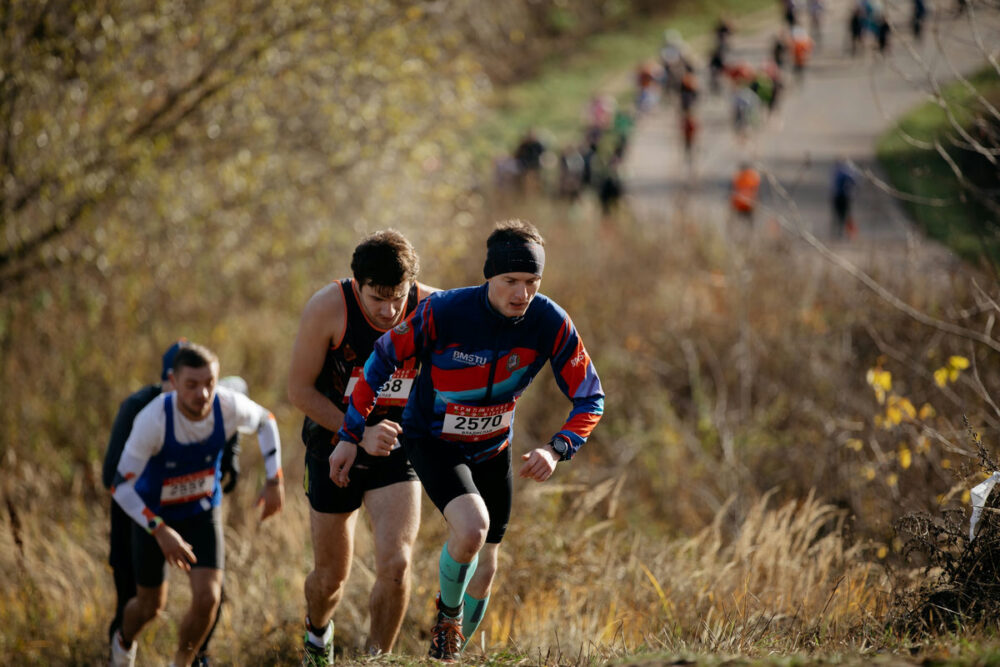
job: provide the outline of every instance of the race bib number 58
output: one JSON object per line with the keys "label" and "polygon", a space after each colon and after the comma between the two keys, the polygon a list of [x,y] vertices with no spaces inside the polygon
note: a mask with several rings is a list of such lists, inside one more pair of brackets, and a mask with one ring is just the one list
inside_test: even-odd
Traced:
{"label": "race bib number 58", "polygon": [[[402,369],[394,372],[390,378],[378,389],[376,405],[381,406],[405,406],[417,372],[416,369]],[[363,373],[363,369],[359,367],[354,367],[344,395],[345,401],[349,401],[352,393]]]}
{"label": "race bib number 58", "polygon": [[502,405],[477,407],[452,404],[447,405],[442,427],[442,439],[455,441],[474,442],[484,440],[504,434],[509,428],[512,421],[515,403],[511,402]]}

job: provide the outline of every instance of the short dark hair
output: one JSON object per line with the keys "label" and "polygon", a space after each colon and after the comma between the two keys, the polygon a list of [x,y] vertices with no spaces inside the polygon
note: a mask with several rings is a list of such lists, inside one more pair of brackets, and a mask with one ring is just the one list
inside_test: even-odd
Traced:
{"label": "short dark hair", "polygon": [[174,357],[172,368],[174,375],[178,374],[180,369],[184,367],[199,368],[218,363],[218,358],[215,353],[210,350],[207,347],[194,343],[187,342],[179,348]]}
{"label": "short dark hair", "polygon": [[352,258],[351,267],[355,279],[360,286],[367,285],[390,288],[415,280],[419,270],[419,257],[409,241],[400,233],[392,229],[387,229],[370,234],[355,248]]}
{"label": "short dark hair", "polygon": [[504,243],[535,243],[544,246],[544,240],[535,225],[520,219],[510,219],[498,223],[486,242],[487,248]]}

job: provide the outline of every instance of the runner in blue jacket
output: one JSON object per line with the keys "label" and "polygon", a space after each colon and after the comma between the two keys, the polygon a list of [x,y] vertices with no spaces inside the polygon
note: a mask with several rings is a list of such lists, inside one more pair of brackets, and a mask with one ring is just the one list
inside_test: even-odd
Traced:
{"label": "runner in blue jacket", "polygon": [[[437,624],[432,631],[430,656],[453,662],[482,619],[497,566],[498,549],[509,520],[512,495],[511,445],[516,401],[548,361],[558,385],[574,405],[565,423],[548,443],[523,455],[519,476],[541,482],[550,477],[559,461],[570,460],[589,436],[602,415],[604,395],[599,378],[571,319],[559,305],[538,293],[545,261],[542,237],[531,224],[516,220],[499,224],[487,241],[484,285],[434,293],[422,302],[413,314],[378,340],[353,393],[331,461],[331,476],[336,484],[345,485],[379,387],[408,359],[419,358],[422,368],[403,414],[401,443],[424,487],[449,524],[449,539],[441,552]],[[388,456],[396,438],[385,437],[379,454]]]}

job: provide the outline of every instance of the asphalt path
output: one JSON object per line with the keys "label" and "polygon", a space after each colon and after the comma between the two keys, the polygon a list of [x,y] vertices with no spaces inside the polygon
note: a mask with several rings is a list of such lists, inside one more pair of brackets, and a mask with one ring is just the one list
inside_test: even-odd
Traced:
{"label": "asphalt path", "polygon": [[[874,156],[876,141],[904,112],[931,98],[935,87],[978,69],[1000,57],[1000,12],[972,1],[972,11],[961,17],[953,14],[954,3],[938,1],[925,27],[923,40],[916,42],[909,31],[910,2],[885,3],[894,28],[888,53],[880,54],[870,39],[853,58],[847,50],[847,16],[855,0],[828,0],[821,35],[803,79],[796,82],[790,70],[785,72],[786,88],[776,113],[762,119],[746,138],[737,137],[732,125],[732,97],[728,89],[717,95],[709,93],[706,68],[699,67],[701,93],[696,108],[700,126],[692,164],[684,160],[677,103],[666,99],[638,119],[624,167],[628,201],[639,220],[662,225],[681,219],[698,224],[725,225],[729,219],[728,188],[739,162],[752,161],[777,185],[762,188],[760,210],[754,224],[756,233],[795,233],[798,228],[836,249],[901,242],[922,243],[900,204],[899,195],[887,188]],[[862,173],[854,208],[859,234],[851,241],[838,241],[832,235],[830,189],[833,164],[840,156],[850,159]],[[773,14],[738,24],[732,38],[733,58],[758,66],[763,63],[782,24],[777,2]],[[691,52],[705,60],[710,44],[691,44]]]}

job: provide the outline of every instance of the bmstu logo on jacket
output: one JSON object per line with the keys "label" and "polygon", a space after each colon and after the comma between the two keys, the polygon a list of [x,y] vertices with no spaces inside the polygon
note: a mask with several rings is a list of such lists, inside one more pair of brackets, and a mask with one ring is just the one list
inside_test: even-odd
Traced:
{"label": "bmstu logo on jacket", "polygon": [[455,350],[452,356],[453,360],[472,366],[481,365],[485,365],[489,362],[486,357],[474,354],[462,352],[458,350]]}

